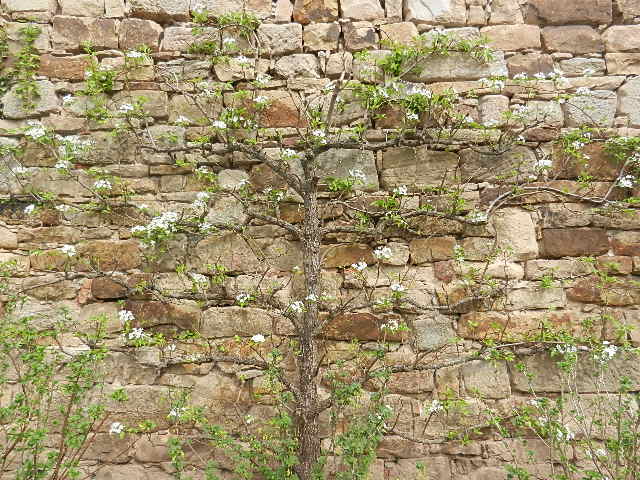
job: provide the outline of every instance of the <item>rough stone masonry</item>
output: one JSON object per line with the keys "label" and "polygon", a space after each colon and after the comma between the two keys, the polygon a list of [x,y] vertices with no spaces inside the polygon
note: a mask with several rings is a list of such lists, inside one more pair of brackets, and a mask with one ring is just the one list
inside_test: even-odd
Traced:
{"label": "rough stone masonry", "polygon": [[[518,159],[533,159],[533,148],[550,152],[554,187],[571,192],[580,192],[577,169],[567,165],[552,143],[563,130],[587,122],[621,135],[640,136],[640,0],[247,0],[71,0],[0,0],[10,55],[19,49],[18,30],[28,21],[43,29],[35,44],[41,59],[37,80],[40,96],[32,112],[23,112],[15,87],[2,97],[0,145],[17,145],[24,140],[13,130],[36,118],[60,134],[90,136],[96,144],[85,167],[98,166],[125,179],[135,201],[163,212],[192,202],[200,186],[167,155],[138,155],[132,146],[118,141],[83,116],[84,106],[63,97],[82,88],[88,61],[80,46],[91,41],[103,66],[122,65],[124,51],[144,43],[151,49],[153,61],[137,70],[133,83],[137,95],[144,96],[156,130],[192,113],[184,98],[161,87],[154,68],[185,68],[195,76],[208,73],[209,65],[186,53],[192,40],[190,13],[201,10],[219,14],[246,9],[263,19],[258,31],[265,53],[260,66],[274,77],[265,93],[272,103],[265,115],[267,128],[296,128],[297,111],[285,87],[299,91],[318,90],[358,62],[352,56],[363,49],[381,50],[383,39],[405,42],[436,27],[467,37],[486,35],[497,52],[490,64],[473,63],[454,55],[437,60],[417,79],[436,88],[465,89],[487,76],[565,72],[568,93],[585,86],[595,93],[582,99],[579,107],[557,104],[546,97],[529,98],[517,88],[466,100],[467,114],[480,123],[501,121],[501,113],[518,103],[552,112],[545,125],[533,132],[517,152]],[[491,276],[513,280],[513,294],[494,310],[465,312],[453,317],[419,317],[413,322],[414,348],[428,349],[458,335],[470,348],[487,333],[473,326],[501,323],[514,334],[535,330],[542,318],[572,328],[604,309],[640,328],[640,287],[633,283],[640,274],[640,215],[635,211],[628,215],[595,213],[589,205],[538,193],[519,205],[500,210],[485,228],[449,221],[438,225],[429,238],[405,240],[400,236],[388,244],[394,254],[383,263],[388,272],[408,271],[415,280],[412,295],[425,299],[435,292],[452,292],[460,274],[454,260],[456,246],[463,246],[468,262],[481,262],[492,244],[510,248],[508,262],[488,266]],[[138,241],[132,238],[127,217],[42,210],[36,216],[24,213],[25,203],[10,201],[0,205],[0,260],[18,262],[11,283],[27,293],[22,313],[49,317],[53,307],[65,306],[81,322],[102,312],[114,321],[109,327],[116,338],[119,302],[152,327],[169,323],[185,328],[196,326],[209,338],[226,338],[239,334],[237,324],[250,325],[241,334],[250,336],[268,329],[271,321],[265,311],[228,306],[205,308],[180,296],[192,286],[175,271],[182,247],[180,242],[150,270]],[[501,465],[530,451],[544,456],[543,445],[485,439],[465,445],[441,443],[415,445],[395,436],[382,441],[371,475],[372,480],[417,479],[416,461],[428,462],[434,479],[489,480],[506,477]],[[201,399],[225,401],[260,389],[260,376],[240,382],[238,370],[229,366],[164,369],[155,355],[141,350],[135,358],[116,352],[109,359],[109,383],[125,386],[135,404],[121,414],[122,421],[132,423],[146,415],[164,417],[160,401],[171,385],[194,386]],[[464,189],[468,208],[488,205],[501,189],[497,169],[512,162],[512,157],[486,158],[474,151],[432,152],[398,148],[367,156],[338,151],[331,162],[364,171],[373,194],[403,185],[431,186],[463,158],[466,166],[496,165]],[[441,370],[395,374],[390,386],[399,401],[414,402],[431,398],[448,389],[464,396],[480,391],[486,404],[503,412],[526,396],[527,384],[511,367],[477,362]],[[0,194],[7,199],[21,196],[30,188],[51,192],[71,205],[89,201],[81,185],[57,174],[46,151],[30,146],[22,158],[31,175],[21,183],[4,170],[0,175]],[[231,236],[199,243],[192,264],[196,269],[218,261],[234,273],[219,288],[221,297],[232,298],[253,280],[262,262],[246,244]],[[98,472],[99,480],[171,479],[162,431],[145,440]],[[340,267],[372,256],[373,246],[339,238],[325,260],[327,283],[335,294],[354,287],[353,275]],[[264,226],[258,241],[282,273],[300,264],[299,248],[278,230]],[[234,155],[218,173],[221,184],[246,179],[260,189],[269,183],[264,168]],[[597,143],[589,146],[590,161],[585,167],[596,192],[607,192],[615,178],[616,167]],[[628,289],[605,298],[579,257],[592,256],[602,266],[617,264],[611,271]],[[117,277],[119,283],[86,267],[69,274],[58,252],[61,245],[72,245]],[[359,314],[330,333],[335,340],[372,339],[379,333],[366,314]],[[172,297],[169,304],[126,289],[151,277]],[[118,443],[105,432],[87,453],[87,460],[109,461]],[[559,386],[542,358],[529,361],[545,391],[557,392]],[[216,207],[222,220],[242,218],[236,203],[222,197]],[[211,75],[221,82],[241,79],[232,67],[215,66]],[[552,288],[540,289],[540,280],[552,270],[557,281]],[[171,130],[188,137],[197,131],[197,125]],[[637,386],[640,372],[627,364],[629,374]],[[358,118],[361,111],[345,112],[344,123]],[[294,206],[284,213],[292,222],[299,214]],[[640,346],[640,329],[629,335]],[[613,333],[602,326],[603,340]],[[549,474],[541,464],[539,478]]]}

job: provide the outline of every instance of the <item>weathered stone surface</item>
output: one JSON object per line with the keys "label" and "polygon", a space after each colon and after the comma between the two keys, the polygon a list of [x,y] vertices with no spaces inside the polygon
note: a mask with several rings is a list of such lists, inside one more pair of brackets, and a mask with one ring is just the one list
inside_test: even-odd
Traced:
{"label": "weathered stone surface", "polygon": [[619,232],[614,234],[611,240],[611,244],[613,251],[616,255],[625,255],[636,256],[640,255],[640,232],[626,231],[628,232]]}
{"label": "weathered stone surface", "polygon": [[478,122],[485,124],[503,125],[504,121],[503,113],[509,110],[509,98],[502,95],[485,95],[480,98],[478,104],[478,109],[480,117]]}
{"label": "weathered stone surface", "polygon": [[413,322],[413,327],[415,338],[415,345],[418,350],[428,350],[441,348],[449,343],[456,336],[452,324],[451,318],[443,315],[435,314],[427,314],[416,318]]}
{"label": "weathered stone surface", "polygon": [[34,101],[34,108],[26,108],[22,100],[18,94],[19,85],[14,85],[2,98],[4,118],[15,119],[29,118],[58,110],[60,103],[59,99],[55,92],[55,87],[49,80],[39,80],[34,83],[38,92],[38,96]]}
{"label": "weathered stone surface", "polygon": [[88,65],[88,57],[85,55],[66,57],[59,57],[48,54],[40,56],[40,64],[39,73],[48,77],[53,78],[73,80],[80,80],[84,79],[84,75]]}
{"label": "weathered stone surface", "polygon": [[617,4],[624,17],[629,18],[640,15],[640,0],[618,0]]}
{"label": "weathered stone surface", "polygon": [[142,110],[152,117],[165,118],[168,116],[168,96],[166,92],[155,90],[133,90],[131,91],[114,94],[113,101],[118,109],[122,104],[133,104],[136,102],[142,102]]}
{"label": "weathered stone surface", "polygon": [[530,214],[522,210],[513,208],[505,208],[495,213],[491,220],[491,224],[495,230],[496,236],[496,246],[506,251],[506,254],[518,260],[525,260],[534,258],[538,256],[538,245],[536,239],[535,227]]}
{"label": "weathered stone surface", "polygon": [[496,399],[508,397],[511,393],[509,376],[506,364],[503,362],[493,364],[486,361],[475,361],[464,365],[461,371],[464,385],[466,392],[470,395],[475,395],[480,394],[484,398],[491,398]]}
{"label": "weathered stone surface", "polygon": [[537,49],[541,48],[540,31],[540,27],[533,25],[502,25],[498,26],[483,27],[480,31],[482,35],[486,35],[490,40],[489,45],[493,48],[500,50],[507,50],[509,51],[527,49]]}
{"label": "weathered stone surface", "polygon": [[166,51],[180,51],[185,52],[189,50],[189,47],[199,41],[216,39],[217,29],[203,27],[204,32],[199,35],[195,35],[191,27],[172,26],[164,29],[161,50]]}
{"label": "weathered stone surface", "polygon": [[640,127],[640,77],[630,79],[618,89],[618,108],[621,113],[628,116],[631,126],[636,126]]}
{"label": "weathered stone surface", "polygon": [[[466,180],[473,180],[478,182],[485,181],[489,181],[497,183],[513,183],[520,182],[528,177],[535,172],[536,164],[536,157],[534,153],[530,148],[523,146],[516,146],[504,153],[497,155],[492,152],[483,153],[483,148],[472,149],[466,149],[460,152],[461,164],[461,176]],[[510,172],[507,174],[497,172]]]}
{"label": "weathered stone surface", "polygon": [[207,264],[221,264],[231,271],[238,272],[253,272],[261,270],[263,265],[256,255],[251,247],[242,237],[232,234],[228,234],[220,236],[212,236],[200,241],[196,246],[192,263],[194,268],[201,273],[208,273]]}
{"label": "weathered stone surface", "polygon": [[434,0],[430,1],[422,0],[409,0],[404,3],[404,19],[407,21],[413,21],[417,23],[430,23],[450,25],[464,25],[466,22],[466,8],[464,0]]}
{"label": "weathered stone surface", "polygon": [[293,17],[295,21],[304,24],[320,22],[330,22],[338,19],[339,9],[337,0],[295,0],[293,12]]}
{"label": "weathered stone surface", "polygon": [[124,304],[124,309],[132,312],[135,317],[134,326],[138,326],[149,328],[161,325],[173,325],[186,330],[197,330],[201,324],[201,312],[195,302],[184,300],[162,301],[137,301],[127,300]]}
{"label": "weathered stone surface", "polygon": [[640,53],[607,53],[605,56],[608,74],[613,75],[640,75]]}
{"label": "weathered stone surface", "polygon": [[521,73],[525,73],[531,77],[537,73],[541,72],[546,74],[552,72],[554,69],[554,65],[552,57],[547,54],[532,53],[530,54],[517,54],[510,57],[507,60],[508,69],[511,76]]}
{"label": "weathered stone surface", "polygon": [[320,78],[320,68],[318,60],[316,56],[311,54],[295,54],[279,58],[275,65],[275,70],[278,75],[285,78]]}
{"label": "weathered stone surface", "polygon": [[625,280],[610,284],[605,285],[595,276],[585,278],[576,280],[566,292],[569,300],[585,303],[593,303],[610,306],[627,306],[640,303],[640,289],[636,282]]}
{"label": "weathered stone surface", "polygon": [[493,60],[487,63],[483,63],[472,58],[464,54],[455,52],[447,56],[432,57],[420,63],[417,68],[423,69],[418,73],[407,76],[407,80],[420,82],[435,81],[447,81],[476,80],[484,77],[499,76],[505,76],[508,74],[505,60],[502,52],[495,52]]}
{"label": "weathered stone surface", "polygon": [[372,250],[369,246],[362,244],[345,244],[341,245],[333,245],[327,246],[324,250],[324,268],[331,268],[347,266],[362,261],[371,264],[375,262]]}
{"label": "weathered stone surface", "polygon": [[21,0],[7,0],[3,2],[3,4],[13,20],[31,20],[48,22],[55,13],[57,8],[57,4],[55,0],[31,0],[27,1]]}
{"label": "weathered stone surface", "polygon": [[340,24],[336,22],[331,23],[317,23],[306,25],[304,29],[303,37],[305,50],[318,51],[334,50],[338,48],[338,41],[341,31]]}
{"label": "weathered stone surface", "polygon": [[418,148],[403,147],[386,150],[383,155],[381,178],[382,187],[389,190],[406,184],[407,178],[411,178],[413,187],[418,189],[433,186],[452,183],[456,180],[456,168],[459,162],[458,156],[454,153],[429,150],[424,147]]}
{"label": "weathered stone surface", "polygon": [[[330,339],[351,341],[352,339],[367,340],[373,341],[381,339],[385,336],[385,332],[380,328],[384,322],[383,319],[369,313],[363,313],[356,312],[340,315],[327,324],[323,331],[324,336]],[[392,335],[390,339],[387,335],[388,340],[398,339],[396,335]]]}
{"label": "weathered stone surface", "polygon": [[93,240],[79,245],[77,249],[78,253],[78,257],[86,259],[88,264],[79,264],[78,269],[84,271],[88,270],[93,266],[102,271],[122,271],[134,269],[140,267],[142,263],[142,257],[139,245],[137,240],[116,241],[100,240]]}
{"label": "weathered stone surface", "polygon": [[365,49],[373,49],[378,48],[379,36],[372,23],[364,21],[359,21],[357,22],[351,22],[343,25],[343,32],[346,49],[350,51],[357,51]]}
{"label": "weathered stone surface", "polygon": [[244,308],[235,306],[222,308],[209,308],[202,313],[202,321],[197,331],[207,338],[233,337],[236,335],[248,337],[258,334],[266,335],[276,330],[278,323],[283,323],[285,319],[276,315],[272,312],[256,308]]}
{"label": "weathered stone surface", "polygon": [[600,58],[585,58],[577,57],[560,61],[559,64],[560,68],[566,77],[579,77],[585,75],[605,75],[606,65],[604,60]]}
{"label": "weathered stone surface", "polygon": [[604,44],[599,34],[594,28],[587,26],[565,26],[561,27],[547,27],[542,30],[542,36],[546,49],[552,51],[566,52],[576,54],[602,52],[604,49]]}
{"label": "weathered stone surface", "polygon": [[571,259],[569,260],[531,260],[526,262],[526,278],[530,280],[538,280],[545,276],[550,276],[555,279],[563,279],[586,275],[591,272],[591,268],[588,264],[577,259]]}
{"label": "weathered stone surface", "polygon": [[192,12],[197,11],[206,11],[214,16],[244,11],[252,13],[260,18],[265,18],[272,14],[272,3],[268,0],[248,0],[244,2],[241,0],[192,0],[190,8]]}
{"label": "weathered stone surface", "polygon": [[607,52],[640,52],[640,25],[619,25],[610,27],[603,33],[603,38]]}
{"label": "weathered stone surface", "polygon": [[185,21],[189,19],[189,2],[178,0],[131,0],[129,4],[131,15],[137,17],[163,22],[171,20]]}
{"label": "weathered stone surface", "polygon": [[[182,117],[188,119],[190,125],[208,125],[212,119],[217,118],[222,110],[222,101],[217,98],[199,98],[197,104],[189,97],[185,95],[173,95],[170,100],[168,106],[169,122],[173,123]],[[158,97],[166,103],[166,93],[164,98]]]}
{"label": "weathered stone surface", "polygon": [[572,257],[605,254],[609,249],[609,243],[606,230],[593,228],[581,228],[577,229],[544,229],[540,246],[541,252],[541,256],[548,258],[558,258],[567,256]]}
{"label": "weathered stone surface", "polygon": [[342,0],[340,3],[342,14],[342,18],[345,18],[353,20],[376,20],[384,17],[384,11],[381,6],[379,0]]}
{"label": "weathered stone surface", "polygon": [[526,15],[526,23],[545,23],[554,25],[575,24],[607,24],[612,22],[612,0],[592,0],[570,1],[559,3],[555,0],[531,0],[527,3],[528,9]]}
{"label": "weathered stone surface", "polygon": [[332,149],[323,153],[318,156],[318,162],[321,167],[321,177],[325,178],[330,177],[341,178],[345,178],[349,176],[349,170],[361,170],[364,174],[364,184],[355,187],[365,191],[376,191],[379,189],[378,180],[378,175],[373,152],[348,149]]}
{"label": "weathered stone surface", "polygon": [[418,34],[418,30],[414,23],[410,22],[404,22],[400,23],[395,23],[383,25],[380,26],[380,33],[381,41],[383,42],[387,41],[405,44],[410,44]]}
{"label": "weathered stone surface", "polygon": [[153,52],[159,49],[160,40],[163,30],[161,26],[155,22],[150,20],[145,20],[133,18],[127,18],[120,23],[119,30],[119,44],[121,49],[133,49],[143,45],[148,46]]}
{"label": "weathered stone surface", "polygon": [[589,95],[582,95],[576,96],[566,103],[564,107],[566,115],[566,125],[569,127],[575,127],[583,125],[588,125],[604,127],[612,126],[616,112],[617,104],[617,96],[614,92],[603,90],[590,91]]}
{"label": "weathered stone surface", "polygon": [[493,0],[491,4],[491,9],[488,22],[490,24],[518,24],[523,23],[522,9],[518,0]]}
{"label": "weathered stone surface", "polygon": [[117,26],[116,20],[109,19],[63,16],[59,15],[54,17],[53,22],[53,44],[54,48],[70,50],[79,50],[82,43],[89,42],[94,48],[103,49],[114,49],[118,48]]}
{"label": "weathered stone surface", "polygon": [[301,24],[292,23],[294,24],[262,24],[258,29],[258,36],[263,47],[273,55],[281,55],[300,52],[302,51],[303,33]]}
{"label": "weathered stone surface", "polygon": [[413,240],[410,244],[411,258],[411,262],[414,264],[452,259],[454,255],[454,248],[456,244],[456,237],[447,236],[443,237],[433,237]]}
{"label": "weathered stone surface", "polygon": [[60,4],[62,11],[62,15],[94,17],[99,17],[103,15],[105,11],[105,4],[104,0],[60,0]]}

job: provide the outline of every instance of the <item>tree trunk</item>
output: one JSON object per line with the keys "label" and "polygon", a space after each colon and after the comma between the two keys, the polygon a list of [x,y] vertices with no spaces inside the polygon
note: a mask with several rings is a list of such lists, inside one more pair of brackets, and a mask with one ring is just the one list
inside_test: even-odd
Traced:
{"label": "tree trunk", "polygon": [[[313,335],[319,319],[317,302],[311,301],[306,301],[306,310],[303,317],[299,334],[300,348],[300,358],[298,366],[299,382],[299,396],[295,421],[298,446],[298,458],[299,462],[296,471],[300,480],[310,480],[320,455],[321,444],[319,435],[318,412],[318,380],[317,375],[318,349],[317,340]],[[317,196],[314,187],[304,194],[305,214],[302,244],[304,259],[305,290],[307,295],[314,295],[316,299],[320,299],[321,257],[321,223]]]}

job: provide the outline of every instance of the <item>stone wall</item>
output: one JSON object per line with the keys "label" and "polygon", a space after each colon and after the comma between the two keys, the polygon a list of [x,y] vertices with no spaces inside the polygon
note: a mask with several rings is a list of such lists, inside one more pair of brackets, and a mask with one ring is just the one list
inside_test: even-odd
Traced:
{"label": "stone wall", "polygon": [[[137,70],[131,88],[149,99],[146,107],[156,125],[171,124],[190,111],[183,98],[162,88],[156,71],[171,68],[221,81],[243,81],[234,65],[213,67],[186,52],[192,40],[190,13],[202,9],[221,14],[246,8],[264,21],[257,31],[265,50],[260,68],[274,77],[264,92],[271,100],[265,126],[291,133],[298,120],[295,106],[286,88],[305,94],[319,89],[354,64],[353,54],[364,49],[379,50],[384,39],[408,42],[418,34],[440,27],[463,36],[487,35],[497,54],[487,66],[454,55],[434,61],[419,79],[435,89],[477,87],[482,95],[464,101],[468,114],[479,123],[496,122],[510,106],[527,104],[551,113],[545,124],[530,132],[515,156],[533,164],[541,151],[554,161],[545,183],[562,191],[599,196],[612,187],[618,199],[640,191],[613,186],[620,167],[606,156],[599,142],[589,146],[590,159],[583,172],[566,162],[553,143],[563,130],[586,122],[620,135],[637,136],[640,132],[640,0],[386,0],[249,0],[246,5],[238,0],[1,0],[2,19],[8,38],[10,55],[18,51],[17,32],[24,21],[36,22],[43,30],[35,45],[40,54],[38,85],[41,95],[33,112],[22,111],[14,88],[3,97],[0,145],[27,144],[17,129],[36,117],[62,135],[89,135],[96,142],[83,168],[97,166],[122,177],[132,194],[131,202],[158,211],[185,208],[202,187],[167,155],[140,155],[133,146],[82,117],[83,107],[64,98],[82,88],[88,57],[80,51],[82,42],[91,41],[103,66],[122,65],[123,51],[145,43],[152,51],[153,63]],[[263,311],[232,306],[236,293],[251,285],[265,258],[272,263],[276,279],[301,263],[299,247],[275,227],[254,227],[262,258],[238,236],[201,241],[187,257],[183,241],[153,264],[129,230],[138,218],[134,208],[113,215],[42,209],[28,216],[28,188],[51,192],[68,205],[81,205],[90,199],[80,183],[57,173],[47,152],[30,144],[21,160],[29,175],[21,177],[3,169],[0,186],[0,259],[18,261],[11,283],[27,295],[21,312],[50,318],[54,307],[64,306],[82,323],[95,314],[108,314],[115,346],[119,333],[118,311],[124,308],[145,319],[147,328],[200,328],[204,335],[224,342],[235,335],[249,336],[270,329],[270,318]],[[633,282],[640,273],[640,216],[634,211],[627,215],[598,212],[585,202],[539,193],[498,212],[485,227],[449,221],[430,226],[429,238],[393,237],[387,243],[394,253],[383,265],[390,274],[409,272],[412,294],[429,304],[434,296],[455,296],[460,274],[454,258],[455,246],[463,246],[469,266],[481,263],[493,244],[511,249],[507,260],[488,265],[491,276],[510,281],[510,297],[492,308],[446,316],[420,316],[410,319],[412,341],[397,353],[400,360],[443,343],[458,334],[463,348],[473,349],[496,321],[514,334],[535,330],[544,317],[557,325],[577,329],[581,322],[604,311],[640,328],[640,289]],[[260,390],[260,376],[241,382],[241,372],[229,365],[166,368],[155,352],[142,349],[134,358],[118,351],[109,359],[111,385],[123,385],[135,401],[120,417],[127,424],[150,415],[166,420],[159,402],[170,386],[196,386],[197,401],[224,403]],[[470,150],[428,153],[392,149],[363,156],[347,150],[332,154],[341,169],[361,168],[374,192],[409,184],[413,189],[438,184],[443,174],[461,160],[484,171],[465,186],[466,208],[485,208],[503,189],[499,170],[512,164],[510,158],[487,158]],[[490,436],[466,445],[455,443],[412,444],[396,436],[382,443],[371,477],[375,480],[416,479],[416,459],[430,465],[432,478],[470,480],[505,478],[501,465],[531,449],[544,456],[542,445],[494,440]],[[481,404],[503,412],[527,398],[527,384],[514,368],[477,362],[438,370],[396,374],[392,383],[394,401],[408,403],[431,399],[449,389],[463,396],[481,392]],[[101,479],[169,479],[162,431],[144,440],[97,475]],[[530,99],[522,89],[482,90],[481,78],[492,75],[547,74],[564,71],[563,93],[587,86],[593,93],[568,106],[541,95]],[[373,256],[374,244],[349,243],[351,237],[337,237],[327,252],[325,265],[331,291],[337,295],[354,287],[353,273],[341,267]],[[192,284],[174,270],[181,261],[202,274],[207,263],[223,263],[232,274],[215,290],[217,303],[204,305],[185,298]],[[271,184],[265,168],[234,154],[218,174],[222,185],[246,179],[259,189]],[[367,313],[350,317],[330,335],[337,341],[376,338],[380,329]],[[603,294],[579,257],[593,256],[602,267],[614,262],[624,291]],[[545,391],[556,392],[559,388],[542,357],[529,361]],[[87,458],[109,462],[118,441],[105,433]],[[234,201],[222,195],[216,202],[219,218],[234,221],[243,216]],[[70,268],[58,248],[71,244],[93,264]],[[142,281],[152,281],[172,299],[166,302],[128,288]],[[199,126],[171,127],[183,138],[195,138]],[[290,221],[299,221],[297,207],[292,203],[281,211]],[[554,286],[541,289],[541,279],[552,270]],[[345,123],[362,115],[358,109],[345,112]],[[594,178],[587,188],[577,178],[584,172]],[[613,336],[606,323],[599,326],[603,340]],[[258,403],[245,411],[258,416],[262,409]],[[378,288],[387,290],[391,280],[380,278]],[[631,330],[632,342],[640,344],[639,330]],[[640,383],[637,370],[629,370],[637,388]],[[426,437],[438,439],[437,428]],[[77,177],[88,182],[80,168]],[[541,466],[540,479],[549,474]]]}

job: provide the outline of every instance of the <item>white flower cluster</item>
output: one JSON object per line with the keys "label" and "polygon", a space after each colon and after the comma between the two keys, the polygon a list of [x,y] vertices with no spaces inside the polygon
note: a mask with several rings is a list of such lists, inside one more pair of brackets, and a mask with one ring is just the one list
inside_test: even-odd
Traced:
{"label": "white flower cluster", "polygon": [[169,418],[173,418],[176,419],[183,415],[186,412],[187,408],[185,407],[173,407],[170,411],[168,415]]}
{"label": "white flower cluster", "polygon": [[79,136],[75,135],[66,136],[56,135],[56,140],[62,144],[58,148],[58,152],[62,155],[67,155],[76,156],[81,154],[90,148],[94,143],[89,139],[83,139]]}
{"label": "white flower cluster", "polygon": [[209,284],[209,280],[207,276],[197,273],[193,272],[189,274],[189,275],[192,281],[197,284],[206,286]]}
{"label": "white flower cluster", "polygon": [[255,83],[256,83],[260,85],[266,85],[272,78],[271,76],[265,73],[258,73],[255,79]]}
{"label": "white flower cluster", "polygon": [[26,122],[29,127],[24,132],[25,135],[30,137],[34,140],[44,137],[47,133],[45,129],[40,122],[30,120]]}
{"label": "white flower cluster", "polygon": [[64,254],[70,257],[76,256],[77,252],[75,246],[71,245],[63,245],[60,249]]}
{"label": "white flower cluster", "polygon": [[101,180],[97,180],[94,184],[94,188],[97,190],[110,190],[112,189],[112,185],[110,181],[105,179],[99,179]]}
{"label": "white flower cluster", "polygon": [[398,330],[400,326],[399,322],[394,319],[392,319],[387,322],[381,325],[381,330],[387,330],[393,332]]}
{"label": "white flower cluster", "polygon": [[144,331],[144,329],[140,327],[136,327],[126,334],[126,339],[132,340],[141,339],[147,336],[147,335]]}
{"label": "white flower cluster", "polygon": [[440,412],[444,410],[444,406],[439,400],[435,399],[431,402],[431,403],[428,409],[428,413],[431,414],[435,414]]}
{"label": "white flower cluster", "polygon": [[59,160],[54,166],[55,169],[62,170],[68,170],[72,168],[73,164],[68,160]]}
{"label": "white flower cluster", "polygon": [[548,158],[541,158],[536,161],[536,168],[539,169],[543,169],[550,168],[552,165],[552,160]]}
{"label": "white flower cluster", "polygon": [[216,120],[211,123],[211,125],[213,128],[222,129],[226,129],[227,127],[227,126],[226,122],[220,120]]}
{"label": "white flower cluster", "polygon": [[357,181],[359,181],[363,182],[366,180],[366,176],[364,173],[361,169],[350,169],[348,172],[349,176]]}
{"label": "white flower cluster", "polygon": [[247,57],[243,55],[238,55],[240,56],[235,57],[234,60],[238,65],[247,65],[251,63],[251,60]]}
{"label": "white flower cluster", "polygon": [[134,110],[136,108],[131,104],[127,103],[123,103],[125,104],[120,105],[119,110],[120,113],[125,114]]}
{"label": "white flower cluster", "polygon": [[294,301],[289,305],[289,309],[296,313],[302,313],[304,310],[304,303],[301,301]]}
{"label": "white flower cluster", "polygon": [[634,176],[630,175],[626,175],[619,178],[617,183],[619,187],[626,188],[632,188],[635,184],[636,180]]}
{"label": "white flower cluster", "polygon": [[254,98],[254,102],[257,104],[263,105],[268,103],[269,101],[269,99],[265,96],[257,96]]}
{"label": "white flower cluster", "polygon": [[482,78],[481,77],[480,82],[483,86],[486,86],[493,89],[501,90],[505,88],[505,82],[503,79],[497,78]]}
{"label": "white flower cluster", "polygon": [[593,93],[589,87],[581,86],[583,87],[578,87],[576,90],[576,94],[579,95],[584,96],[588,96],[592,94]]}
{"label": "white flower cluster", "polygon": [[300,156],[299,155],[296,151],[292,149],[287,148],[282,150],[281,154],[282,158],[287,159],[292,159],[297,158]]}
{"label": "white flower cluster", "polygon": [[390,289],[394,292],[397,293],[401,293],[406,291],[406,287],[401,284],[397,283],[393,283],[390,285]]}
{"label": "white flower cluster", "polygon": [[246,305],[251,299],[250,295],[244,292],[240,292],[242,293],[237,294],[235,298],[236,302],[242,306]]}
{"label": "white flower cluster", "polygon": [[181,115],[177,117],[174,122],[175,123],[179,125],[187,125],[191,123],[191,120],[187,117],[183,115]]}
{"label": "white flower cluster", "polygon": [[122,309],[118,313],[118,315],[120,322],[124,325],[135,320],[135,316],[134,315],[131,311]]}
{"label": "white flower cluster", "polygon": [[125,427],[122,423],[118,422],[113,422],[110,427],[109,432],[109,434],[119,434],[123,432]]}
{"label": "white flower cluster", "polygon": [[35,211],[36,207],[34,204],[29,204],[31,205],[26,206],[24,210],[24,213],[28,215],[30,215]]}
{"label": "white flower cluster", "polygon": [[405,184],[400,186],[393,189],[393,193],[398,196],[404,196],[408,194],[408,189]]}
{"label": "white flower cluster", "polygon": [[203,210],[207,208],[208,206],[208,202],[210,198],[210,194],[207,192],[202,191],[204,192],[198,192],[196,196],[196,200],[192,203],[192,207],[197,210]]}
{"label": "white flower cluster", "polygon": [[392,251],[390,247],[386,246],[381,246],[377,248],[376,248],[373,253],[374,257],[380,260],[387,260],[391,258],[392,256]]}
{"label": "white flower cluster", "polygon": [[265,342],[266,338],[261,334],[257,334],[253,336],[252,335],[251,340],[255,343],[261,343]]}
{"label": "white flower cluster", "polygon": [[604,364],[611,360],[615,356],[618,351],[618,346],[614,345],[607,341],[603,341],[603,350],[598,354],[596,354],[595,358],[599,363]]}
{"label": "white flower cluster", "polygon": [[483,223],[487,222],[488,218],[488,217],[487,213],[479,211],[472,211],[467,217],[468,220],[473,223]]}
{"label": "white flower cluster", "polygon": [[133,50],[126,53],[126,57],[131,58],[145,58],[146,56],[143,52],[135,51],[137,50]]}
{"label": "white flower cluster", "polygon": [[556,439],[559,441],[569,441],[574,439],[575,438],[575,434],[565,426],[566,427],[560,428],[558,428],[556,432]]}
{"label": "white flower cluster", "polygon": [[578,351],[577,347],[573,345],[560,344],[555,346],[555,351],[562,355],[570,354],[574,354]]}
{"label": "white flower cluster", "polygon": [[365,270],[367,267],[367,263],[362,260],[358,262],[351,265],[351,267],[357,271],[361,272]]}

